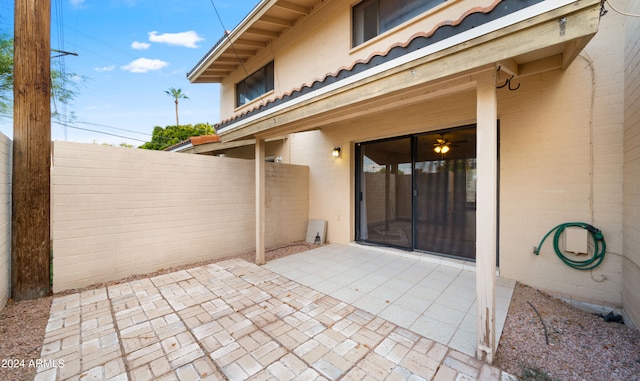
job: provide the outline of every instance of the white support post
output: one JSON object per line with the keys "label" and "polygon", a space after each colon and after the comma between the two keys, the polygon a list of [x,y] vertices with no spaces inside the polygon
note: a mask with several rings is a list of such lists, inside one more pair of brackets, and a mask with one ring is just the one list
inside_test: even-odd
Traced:
{"label": "white support post", "polygon": [[256,138],[255,151],[255,192],[256,230],[256,265],[263,265],[266,263],[265,256],[265,139]]}
{"label": "white support post", "polygon": [[477,333],[477,346],[476,357],[491,364],[496,350],[495,329],[495,289],[496,267],[497,187],[497,107],[496,84],[496,71],[492,70],[485,73],[479,74],[477,80],[477,198],[476,209],[476,287],[478,306]]}

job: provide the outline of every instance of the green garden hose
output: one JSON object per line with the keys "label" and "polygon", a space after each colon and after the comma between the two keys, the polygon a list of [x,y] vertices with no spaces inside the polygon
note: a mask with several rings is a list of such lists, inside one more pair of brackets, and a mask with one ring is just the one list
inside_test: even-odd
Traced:
{"label": "green garden hose", "polygon": [[[551,233],[555,231],[553,242],[553,246],[556,254],[563,262],[574,269],[583,270],[590,270],[601,264],[605,256],[606,248],[606,244],[602,232],[593,226],[586,223],[576,222],[570,222],[561,224],[555,227],[548,232],[534,251],[534,255],[538,255],[543,244],[546,239]],[[562,233],[567,227],[580,227],[589,231],[594,242],[595,246],[593,256],[584,260],[574,260],[565,256],[559,246],[559,240]]]}

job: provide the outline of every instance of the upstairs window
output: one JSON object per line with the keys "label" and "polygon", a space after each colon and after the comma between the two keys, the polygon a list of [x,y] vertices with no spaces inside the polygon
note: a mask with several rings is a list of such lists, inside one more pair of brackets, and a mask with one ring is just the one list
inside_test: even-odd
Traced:
{"label": "upstairs window", "polygon": [[270,91],[274,89],[274,62],[272,61],[240,82],[236,84],[236,107],[242,106]]}
{"label": "upstairs window", "polygon": [[352,46],[357,46],[382,33],[409,20],[446,1],[447,0],[365,0],[354,6],[352,12],[352,24],[353,28],[352,35]]}

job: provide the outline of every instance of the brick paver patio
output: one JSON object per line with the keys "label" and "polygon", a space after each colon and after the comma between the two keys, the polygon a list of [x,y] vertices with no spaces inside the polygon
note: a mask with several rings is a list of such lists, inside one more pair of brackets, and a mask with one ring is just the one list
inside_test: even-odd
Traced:
{"label": "brick paver patio", "polygon": [[279,380],[435,380],[439,381],[496,380],[515,380],[499,370],[356,307],[243,260],[230,260],[223,262],[54,298],[42,351],[43,365],[38,370],[35,380]]}

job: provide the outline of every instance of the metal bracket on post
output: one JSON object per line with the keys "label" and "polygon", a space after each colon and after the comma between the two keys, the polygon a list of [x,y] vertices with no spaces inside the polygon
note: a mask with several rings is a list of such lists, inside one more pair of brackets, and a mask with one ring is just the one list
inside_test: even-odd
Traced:
{"label": "metal bracket on post", "polygon": [[566,31],[567,18],[565,17],[563,17],[559,19],[560,32],[560,36],[564,36]]}

